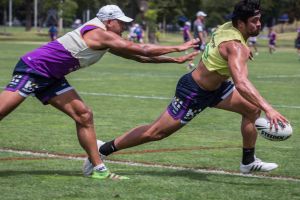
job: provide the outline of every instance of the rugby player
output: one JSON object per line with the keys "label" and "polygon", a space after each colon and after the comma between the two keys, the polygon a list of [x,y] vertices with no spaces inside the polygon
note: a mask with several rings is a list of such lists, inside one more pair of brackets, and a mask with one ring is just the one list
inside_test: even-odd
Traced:
{"label": "rugby player", "polygon": [[113,174],[107,169],[99,157],[99,153],[97,149],[96,139],[92,111],[83,101],[74,89],[65,78],[66,75],[72,72],[91,65],[99,61],[104,54],[108,51],[118,56],[120,56],[140,62],[159,63],[182,63],[192,59],[197,54],[193,53],[176,58],[164,56],[160,56],[169,53],[183,51],[197,46],[198,40],[193,40],[178,46],[162,46],[146,44],[135,44],[130,41],[125,40],[120,36],[125,29],[125,23],[133,21],[132,19],[126,16],[118,6],[114,5],[107,5],[100,9],[96,17],[78,28],[51,42],[23,55],[17,64],[14,70],[12,79],[5,89],[0,95],[0,121],[17,107],[30,95],[34,95],[44,104],[49,104],[68,115],[75,121],[78,138],[81,145],[87,153],[94,167],[92,178],[104,179],[107,178],[125,178]]}
{"label": "rugby player", "polygon": [[[213,34],[211,39],[206,48],[196,69],[189,73],[182,76],[178,82],[174,98],[164,112],[153,123],[137,127],[109,142],[102,144],[100,140],[98,143],[100,154],[106,156],[119,150],[139,145],[148,142],[160,140],[169,136],[184,126],[189,122],[198,114],[208,107],[226,110],[240,114],[242,118],[241,125],[241,131],[243,140],[242,159],[239,170],[243,173],[249,173],[253,171],[271,171],[279,166],[275,163],[264,162],[255,157],[255,148],[257,133],[254,124],[262,110],[270,121],[277,129],[279,122],[288,123],[287,119],[272,107],[260,94],[248,78],[248,71],[247,62],[251,54],[246,42],[250,36],[257,36],[261,28],[261,23],[260,2],[257,0],[243,0],[235,5],[231,22],[228,22],[219,27]],[[91,173],[93,167],[87,158],[84,163],[83,173],[87,174]],[[229,80],[230,76],[233,81]]]}

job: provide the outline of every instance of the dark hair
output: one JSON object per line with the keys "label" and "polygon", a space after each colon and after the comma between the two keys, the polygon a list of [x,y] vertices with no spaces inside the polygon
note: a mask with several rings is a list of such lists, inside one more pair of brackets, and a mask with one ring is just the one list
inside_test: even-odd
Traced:
{"label": "dark hair", "polygon": [[237,21],[240,20],[246,23],[248,19],[249,18],[254,16],[260,13],[260,0],[242,0],[236,4],[234,8],[234,10],[232,14],[232,22],[235,27],[237,25]]}

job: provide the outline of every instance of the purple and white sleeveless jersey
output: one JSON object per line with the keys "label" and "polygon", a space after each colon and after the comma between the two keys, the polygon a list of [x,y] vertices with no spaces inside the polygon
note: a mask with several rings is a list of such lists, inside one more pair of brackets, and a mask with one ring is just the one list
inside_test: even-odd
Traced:
{"label": "purple and white sleeveless jersey", "polygon": [[68,33],[54,41],[48,43],[28,53],[20,58],[31,68],[43,75],[47,77],[52,77],[60,79],[69,73],[77,70],[91,65],[95,63],[100,60],[102,56],[106,53],[108,49],[104,50],[94,50],[88,47],[82,37],[84,33],[94,29],[99,28],[106,30],[105,26],[97,17],[87,22],[78,28]]}

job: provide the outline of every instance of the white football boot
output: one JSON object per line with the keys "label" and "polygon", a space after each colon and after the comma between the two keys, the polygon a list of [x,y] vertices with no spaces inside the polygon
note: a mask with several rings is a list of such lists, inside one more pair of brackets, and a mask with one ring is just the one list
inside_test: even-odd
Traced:
{"label": "white football boot", "polygon": [[260,172],[267,172],[277,168],[279,166],[275,163],[268,163],[264,162],[259,159],[255,157],[255,161],[247,165],[240,164],[240,171],[243,173]]}
{"label": "white football boot", "polygon": [[[91,162],[88,157],[86,158],[85,158],[83,166],[82,171],[84,175],[84,176],[88,176],[92,174],[93,172],[94,165]],[[97,144],[98,150],[99,152],[100,147],[106,142],[100,141],[102,140],[97,140]],[[102,161],[104,160],[106,156],[99,153],[100,155],[100,157]]]}

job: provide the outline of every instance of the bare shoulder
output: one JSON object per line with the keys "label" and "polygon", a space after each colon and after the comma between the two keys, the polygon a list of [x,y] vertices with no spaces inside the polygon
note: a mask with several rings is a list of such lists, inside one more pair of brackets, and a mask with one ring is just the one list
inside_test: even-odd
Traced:
{"label": "bare shoulder", "polygon": [[234,56],[239,55],[246,56],[248,58],[250,54],[250,52],[249,48],[248,48],[239,41],[235,40],[231,40],[233,41],[227,41],[220,44],[218,48],[219,48],[220,55],[225,59],[227,60],[229,56],[236,55]]}
{"label": "bare shoulder", "polygon": [[111,41],[113,41],[122,39],[121,37],[113,32],[104,30],[99,28],[92,30],[84,34],[83,38],[86,43],[90,48],[95,49],[103,49],[108,48],[110,47],[106,45]]}

